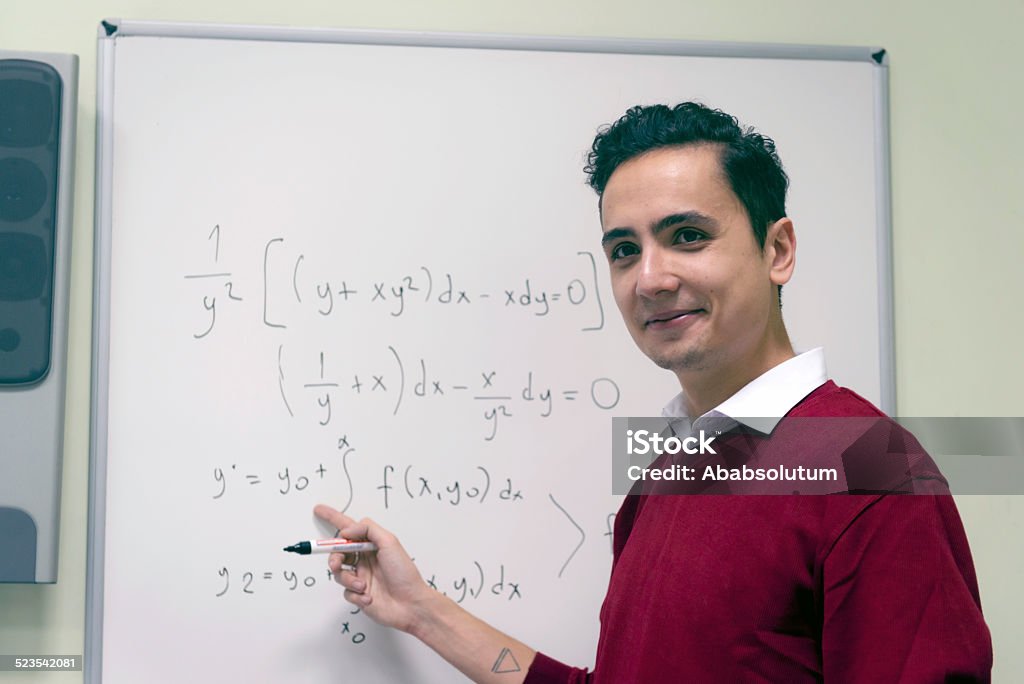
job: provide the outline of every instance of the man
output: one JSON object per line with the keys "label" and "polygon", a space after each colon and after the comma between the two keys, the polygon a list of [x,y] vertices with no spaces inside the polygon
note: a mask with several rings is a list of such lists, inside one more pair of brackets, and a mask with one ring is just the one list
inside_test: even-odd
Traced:
{"label": "man", "polygon": [[[328,561],[348,600],[379,622],[413,634],[477,682],[848,681],[976,681],[989,679],[991,648],[965,534],[945,483],[925,458],[907,469],[914,491],[932,491],[938,496],[656,496],[643,494],[627,497],[616,519],[613,569],[601,616],[601,634],[593,673],[563,665],[483,623],[425,584],[397,539],[370,519],[357,523],[324,505],[315,513],[339,527],[341,537],[374,540],[381,550],[353,572],[341,570],[341,556]],[[595,139],[586,171],[599,196],[604,247],[616,301],[633,340],[651,360],[677,375],[683,392],[665,408],[668,417],[729,416],[741,424],[744,416],[805,417],[884,417],[871,403],[828,380],[821,350],[795,355],[781,317],[781,289],[794,272],[796,247],[794,225],[785,215],[786,178],[771,140],[739,126],[733,117],[693,102],[674,106],[635,107]],[[519,673],[494,672],[496,662],[509,654],[523,667]],[[907,442],[892,429],[885,444]],[[785,449],[808,449],[801,440],[790,440]],[[780,439],[773,423],[765,439]]]}

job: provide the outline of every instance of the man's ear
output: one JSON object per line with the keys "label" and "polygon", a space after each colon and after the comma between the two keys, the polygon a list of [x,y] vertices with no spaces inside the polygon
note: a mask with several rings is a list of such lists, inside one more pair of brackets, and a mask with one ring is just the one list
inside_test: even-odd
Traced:
{"label": "man's ear", "polygon": [[773,284],[781,286],[788,282],[792,276],[795,267],[796,253],[796,241],[794,228],[792,220],[786,216],[770,225],[766,233],[765,246],[765,251],[770,269],[770,279]]}

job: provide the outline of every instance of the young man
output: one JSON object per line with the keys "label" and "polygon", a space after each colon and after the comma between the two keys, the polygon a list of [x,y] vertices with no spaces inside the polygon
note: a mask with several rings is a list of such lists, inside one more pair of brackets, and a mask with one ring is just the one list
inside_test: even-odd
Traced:
{"label": "young man", "polygon": [[[563,665],[483,623],[426,584],[396,538],[371,520],[355,521],[324,505],[315,514],[337,526],[344,538],[373,540],[381,550],[352,571],[342,571],[340,555],[328,561],[347,598],[378,622],[413,634],[477,682],[848,681],[986,681],[991,667],[991,648],[966,537],[946,485],[926,458],[908,467],[913,491],[932,491],[936,496],[656,496],[643,494],[627,497],[616,519],[613,569],[601,616],[601,634],[593,673]],[[729,416],[742,425],[743,417],[884,417],[870,402],[828,380],[821,350],[795,355],[782,320],[780,292],[795,268],[796,240],[792,221],[785,216],[786,178],[771,140],[740,127],[733,117],[692,102],[673,107],[635,107],[595,139],[587,171],[600,200],[603,241],[616,302],[635,343],[653,362],[676,373],[683,391],[664,410],[667,417]],[[522,668],[519,672],[494,672],[496,661],[509,651]],[[815,450],[802,431],[784,450]],[[887,445],[906,442],[894,429],[885,435]]]}

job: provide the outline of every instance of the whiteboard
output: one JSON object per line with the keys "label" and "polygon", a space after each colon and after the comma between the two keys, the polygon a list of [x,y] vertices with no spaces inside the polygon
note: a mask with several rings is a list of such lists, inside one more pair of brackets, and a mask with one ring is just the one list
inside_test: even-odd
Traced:
{"label": "whiteboard", "polygon": [[893,401],[886,80],[884,54],[863,48],[821,48],[104,22],[100,44],[92,471],[86,664],[89,682],[177,682],[201,672],[204,681],[327,682],[341,674],[359,682],[450,682],[461,676],[411,637],[378,627],[344,601],[341,588],[328,580],[325,558],[285,555],[282,546],[320,535],[310,509],[320,501],[374,518],[398,534],[428,580],[469,610],[534,647],[577,666],[592,666],[611,557],[610,523],[619,501],[611,495],[609,441],[612,416],[653,415],[679,390],[673,375],[656,368],[634,348],[616,311],[601,249],[596,197],[583,181],[582,162],[596,130],[635,104],[697,99],[735,114],[774,138],[791,179],[790,211],[799,241],[797,273],[784,292],[784,317],[797,348],[825,347],[831,376],[891,410]]}

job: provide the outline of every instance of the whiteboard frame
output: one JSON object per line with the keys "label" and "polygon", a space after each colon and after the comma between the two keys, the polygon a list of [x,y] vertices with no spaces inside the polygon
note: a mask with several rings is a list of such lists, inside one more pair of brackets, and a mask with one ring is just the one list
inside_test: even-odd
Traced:
{"label": "whiteboard frame", "polygon": [[875,139],[876,241],[881,409],[892,416],[896,405],[894,343],[888,57],[884,49],[876,47],[802,45],[526,35],[321,28],[144,21],[106,19],[98,27],[97,62],[97,102],[93,322],[89,499],[87,529],[87,568],[84,661],[84,675],[86,684],[102,682],[102,656],[106,498],[111,249],[111,218],[113,163],[113,114],[115,46],[118,37],[161,37],[431,47],[622,54],[867,62],[874,65],[874,121]]}

